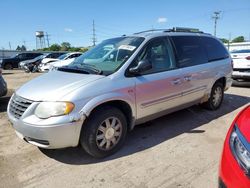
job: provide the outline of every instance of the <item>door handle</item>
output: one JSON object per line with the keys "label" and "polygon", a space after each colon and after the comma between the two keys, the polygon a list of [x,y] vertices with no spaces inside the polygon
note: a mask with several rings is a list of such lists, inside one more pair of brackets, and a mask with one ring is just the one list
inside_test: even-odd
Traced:
{"label": "door handle", "polygon": [[185,76],[184,79],[186,81],[191,81],[192,80],[192,76]]}
{"label": "door handle", "polygon": [[176,85],[181,84],[181,80],[179,79],[180,78],[176,79],[172,81],[171,80],[172,85]]}

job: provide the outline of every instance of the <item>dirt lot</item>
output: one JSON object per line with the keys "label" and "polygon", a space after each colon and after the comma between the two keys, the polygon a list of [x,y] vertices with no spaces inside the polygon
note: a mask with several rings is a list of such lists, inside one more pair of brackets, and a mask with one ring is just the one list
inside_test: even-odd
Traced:
{"label": "dirt lot", "polygon": [[[140,188],[149,187],[167,187],[171,188],[178,187],[187,187],[208,188],[217,187],[218,166],[223,143],[227,130],[236,114],[246,105],[250,102],[250,88],[232,87],[225,95],[225,99],[221,108],[215,112],[208,111],[196,106],[166,116],[135,128],[128,136],[125,146],[116,154],[108,158],[101,160],[94,159],[89,156],[80,148],[72,148],[57,150],[41,150],[34,146],[28,144],[18,138],[7,119],[6,108],[9,99],[8,95],[0,100],[0,187],[119,187],[136,187]],[[21,85],[39,74],[28,74],[15,70],[13,71],[5,71],[3,75],[8,84],[10,90],[9,95]]]}

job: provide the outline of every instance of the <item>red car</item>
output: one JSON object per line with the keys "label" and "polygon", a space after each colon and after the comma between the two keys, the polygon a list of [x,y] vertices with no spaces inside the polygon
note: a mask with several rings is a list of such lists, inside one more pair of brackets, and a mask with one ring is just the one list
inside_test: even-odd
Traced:
{"label": "red car", "polygon": [[227,134],[224,145],[221,161],[219,172],[219,188],[250,188],[250,106],[245,107],[237,116],[233,122]]}

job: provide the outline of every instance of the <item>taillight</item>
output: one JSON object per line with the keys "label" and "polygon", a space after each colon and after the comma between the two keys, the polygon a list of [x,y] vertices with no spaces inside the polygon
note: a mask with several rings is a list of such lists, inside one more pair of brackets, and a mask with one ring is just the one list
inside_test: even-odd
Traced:
{"label": "taillight", "polygon": [[249,60],[250,60],[250,56],[247,56],[246,59]]}

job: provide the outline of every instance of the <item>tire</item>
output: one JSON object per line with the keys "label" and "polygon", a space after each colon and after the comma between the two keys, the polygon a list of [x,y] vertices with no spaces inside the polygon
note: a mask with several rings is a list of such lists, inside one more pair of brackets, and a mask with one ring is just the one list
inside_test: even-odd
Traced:
{"label": "tire", "polygon": [[94,111],[87,120],[87,121],[82,127],[80,139],[80,143],[83,148],[87,153],[96,158],[102,158],[111,155],[120,149],[124,142],[126,137],[127,131],[127,121],[125,115],[118,108],[110,106],[104,106]]}
{"label": "tire", "polygon": [[210,95],[210,97],[207,102],[203,103],[202,106],[210,110],[216,110],[221,106],[224,96],[224,88],[222,83],[221,82],[217,82],[213,85]]}
{"label": "tire", "polygon": [[7,70],[13,69],[13,67],[11,63],[7,63],[4,65],[4,69]]}

